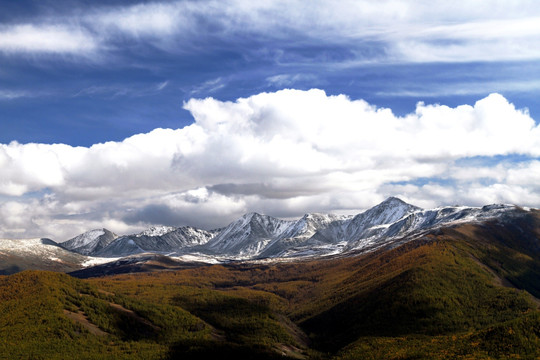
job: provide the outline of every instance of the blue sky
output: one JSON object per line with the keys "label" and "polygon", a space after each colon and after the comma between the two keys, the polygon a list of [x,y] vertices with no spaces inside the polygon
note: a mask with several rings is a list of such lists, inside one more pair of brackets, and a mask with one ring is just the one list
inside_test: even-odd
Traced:
{"label": "blue sky", "polygon": [[[473,205],[502,201],[540,207],[538,160],[540,65],[540,9],[535,1],[473,1],[458,5],[445,1],[270,1],[259,4],[249,1],[0,1],[0,166],[0,215],[0,237],[45,236],[68,237],[88,228],[106,226],[120,233],[139,230],[151,224],[221,226],[246,211],[257,211],[283,217],[299,216],[308,211],[352,213],[374,205],[388,196],[399,196],[422,207],[459,203]],[[349,131],[361,131],[354,142]]]}

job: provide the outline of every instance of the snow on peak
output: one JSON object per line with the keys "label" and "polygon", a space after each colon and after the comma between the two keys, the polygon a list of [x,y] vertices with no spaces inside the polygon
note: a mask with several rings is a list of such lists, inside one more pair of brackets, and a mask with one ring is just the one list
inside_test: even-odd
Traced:
{"label": "snow on peak", "polygon": [[230,224],[208,242],[208,248],[216,252],[227,253],[239,253],[243,255],[254,255],[258,253],[274,238],[278,236],[286,230],[294,221],[287,221],[256,213],[248,213]]}
{"label": "snow on peak", "polygon": [[254,217],[258,217],[262,215],[256,212],[250,212],[245,214],[242,217],[242,219],[252,219]]}
{"label": "snow on peak", "polygon": [[321,227],[327,226],[334,222],[338,222],[347,220],[352,218],[352,216],[346,215],[325,214],[319,213],[309,213],[304,215],[301,219],[294,223],[296,227],[311,228],[312,230],[316,230]]}
{"label": "snow on peak", "polygon": [[137,237],[146,236],[161,236],[176,230],[176,228],[168,226],[153,226],[148,229],[136,235]]}
{"label": "snow on peak", "polygon": [[212,256],[225,256],[237,259],[244,258],[286,256],[296,256],[295,254],[332,254],[346,251],[378,247],[405,236],[421,233],[437,227],[470,221],[478,222],[501,216],[514,207],[500,204],[488,205],[481,208],[459,207],[445,207],[425,210],[407,203],[396,197],[390,197],[379,204],[355,216],[348,216],[318,213],[309,213],[297,220],[284,220],[254,212],[247,213],[225,227],[211,231],[207,231],[186,226],[177,228],[166,226],[154,226],[136,235],[129,235],[118,238],[106,229],[92,230],[61,245],[85,255],[120,256],[131,253],[150,252],[185,254],[197,252]]}
{"label": "snow on peak", "polygon": [[78,247],[86,245],[94,241],[100,237],[101,236],[105,234],[105,229],[95,229],[86,232],[75,237],[71,239],[67,240],[62,243],[63,244],[70,242],[71,246],[74,247]]}
{"label": "snow on peak", "polygon": [[61,242],[61,246],[69,250],[77,252],[84,255],[88,255],[97,249],[101,248],[108,245],[108,244],[118,237],[115,234],[106,229],[94,229],[96,230],[91,230],[62,243]]}
{"label": "snow on peak", "polygon": [[406,202],[399,198],[391,196],[392,197],[389,197],[379,204],[375,206],[375,208],[380,207],[404,208],[409,209],[421,210],[422,209],[418,207],[410,204]]}
{"label": "snow on peak", "polygon": [[338,217],[338,216],[332,214],[314,213],[308,213],[303,216],[303,219],[315,221],[322,220],[327,220]]}
{"label": "snow on peak", "polygon": [[390,197],[381,203],[354,217],[352,221],[354,228],[359,226],[363,228],[379,225],[389,224],[399,220],[405,216],[421,209],[421,208],[415,206],[407,203],[396,197]]}

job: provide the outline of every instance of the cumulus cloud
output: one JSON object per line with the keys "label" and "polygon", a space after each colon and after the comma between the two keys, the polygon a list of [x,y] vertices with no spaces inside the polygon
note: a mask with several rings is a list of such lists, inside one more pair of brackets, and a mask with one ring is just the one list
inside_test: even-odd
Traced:
{"label": "cumulus cloud", "polygon": [[[371,206],[391,195],[396,195],[421,206],[432,206],[457,203],[475,205],[496,202],[509,202],[529,206],[540,206],[540,128],[525,109],[517,109],[501,95],[493,94],[470,105],[463,105],[453,108],[442,105],[419,103],[415,112],[402,117],[397,116],[389,109],[376,107],[362,100],[354,100],[344,95],[330,96],[318,89],[303,91],[293,89],[259,94],[231,102],[210,98],[189,100],[183,106],[193,115],[194,123],[181,129],[156,129],[150,133],[134,135],[120,142],[108,142],[86,147],[76,147],[60,144],[0,144],[0,197],[0,237],[47,236],[62,240],[93,227],[108,225],[116,232],[137,231],[151,224],[183,225],[188,224],[209,228],[221,226],[248,211],[261,211],[275,216],[294,217],[310,211],[354,213]],[[504,159],[520,153],[520,162]]]}

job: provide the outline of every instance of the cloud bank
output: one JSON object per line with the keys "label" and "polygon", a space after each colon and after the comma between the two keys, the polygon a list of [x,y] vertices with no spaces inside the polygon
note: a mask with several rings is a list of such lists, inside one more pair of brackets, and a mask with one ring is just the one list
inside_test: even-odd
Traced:
{"label": "cloud bank", "polygon": [[540,207],[540,128],[524,109],[517,109],[501,95],[493,94],[470,105],[464,105],[453,108],[437,104],[418,104],[414,113],[399,118],[386,108],[378,108],[362,100],[355,100],[343,95],[332,96],[319,89],[304,91],[288,89],[270,93],[262,93],[230,102],[210,98],[189,100],[183,105],[194,117],[194,123],[181,129],[159,129],[127,138],[123,141],[96,144],[90,147],[76,147],[60,144],[0,144],[0,237],[48,236],[61,241],[88,229],[104,226],[119,233],[137,231],[151,224],[182,225],[187,224],[210,228],[221,226],[250,210],[282,217],[297,217],[308,211],[354,213],[371,206],[393,194],[418,205],[428,207],[446,204],[480,205],[498,202]]}

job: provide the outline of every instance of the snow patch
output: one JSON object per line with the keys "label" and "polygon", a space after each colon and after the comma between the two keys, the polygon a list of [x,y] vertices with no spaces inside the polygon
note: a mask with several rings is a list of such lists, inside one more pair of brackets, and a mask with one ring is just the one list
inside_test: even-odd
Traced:
{"label": "snow patch", "polygon": [[85,268],[100,265],[107,263],[116,261],[120,259],[121,258],[112,258],[94,257],[90,257],[80,265]]}
{"label": "snow patch", "polygon": [[162,236],[166,234],[176,230],[176,228],[167,226],[154,226],[136,235],[137,237],[146,236]]}

